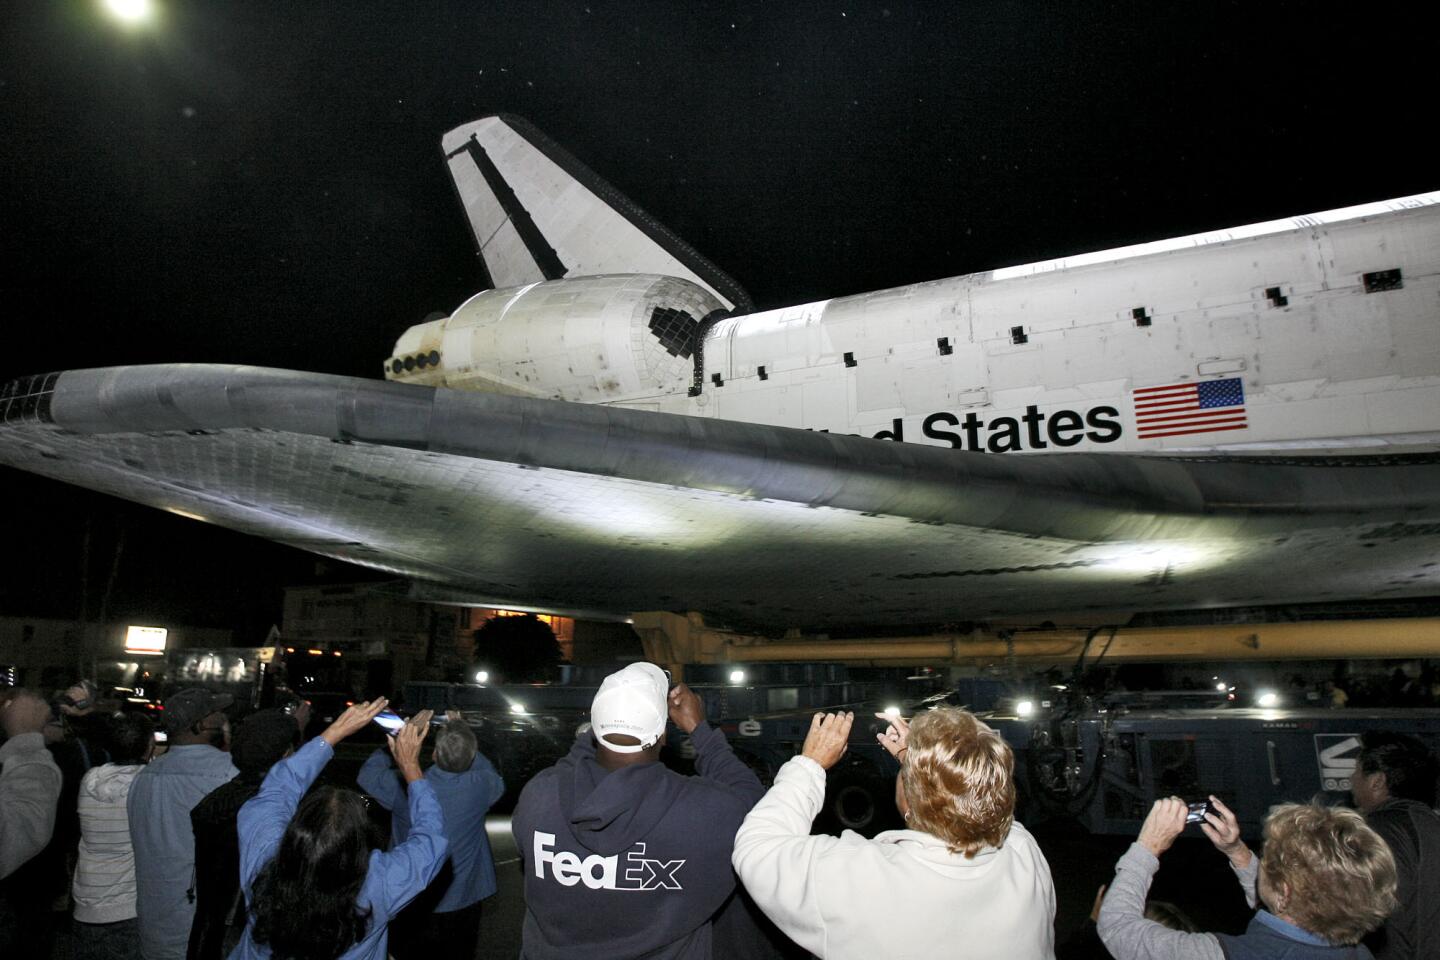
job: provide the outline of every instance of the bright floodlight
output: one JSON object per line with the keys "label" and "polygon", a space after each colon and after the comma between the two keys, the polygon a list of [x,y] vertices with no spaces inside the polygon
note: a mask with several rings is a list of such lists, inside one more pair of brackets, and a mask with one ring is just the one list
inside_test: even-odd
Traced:
{"label": "bright floodlight", "polygon": [[129,625],[127,629],[124,648],[127,653],[154,655],[163,654],[166,649],[168,629],[161,627]]}
{"label": "bright floodlight", "polygon": [[1019,716],[1023,717],[1031,715],[1034,711],[1035,707],[1034,702],[1030,700],[1021,700],[1016,705],[1016,711]]}
{"label": "bright floodlight", "polygon": [[894,718],[901,716],[901,709],[899,706],[891,705],[884,708],[884,714],[888,717]]}
{"label": "bright floodlight", "polygon": [[746,679],[746,674],[744,670],[740,669],[734,669],[729,674],[729,681],[733,684],[743,684]]}
{"label": "bright floodlight", "polygon": [[153,7],[150,0],[104,0],[104,6],[112,15],[126,23],[139,23],[149,19],[153,13]]}
{"label": "bright floodlight", "polygon": [[1226,692],[1228,688],[1226,683],[1222,681],[1216,684],[1215,689],[1219,692]]}
{"label": "bright floodlight", "polygon": [[484,670],[479,670],[474,674],[474,679],[477,684],[485,684],[489,678],[488,672]]}
{"label": "bright floodlight", "polygon": [[1279,702],[1279,695],[1272,691],[1262,691],[1256,700],[1260,707],[1268,708],[1277,706]]}
{"label": "bright floodlight", "polygon": [[526,709],[522,703],[516,702],[511,702],[510,707],[511,712],[518,715],[522,715],[526,713]]}

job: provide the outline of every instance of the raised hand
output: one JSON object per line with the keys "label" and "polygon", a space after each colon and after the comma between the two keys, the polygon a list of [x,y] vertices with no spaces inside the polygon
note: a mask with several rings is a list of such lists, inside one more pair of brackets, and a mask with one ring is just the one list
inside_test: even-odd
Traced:
{"label": "raised hand", "polygon": [[705,720],[705,709],[700,696],[683,683],[679,683],[668,694],[669,717],[683,733],[690,734]]}
{"label": "raised hand", "polygon": [[355,703],[332,722],[320,736],[333,747],[346,738],[363,728],[388,706],[388,698],[381,697],[371,701]]}
{"label": "raised hand", "polygon": [[1226,855],[1235,867],[1244,869],[1249,863],[1253,854],[1241,838],[1237,819],[1233,812],[1211,794],[1209,799],[1214,812],[1206,813],[1200,828],[1217,848]]}
{"label": "raised hand", "polygon": [[834,766],[846,752],[854,716],[852,712],[831,714],[816,713],[812,719],[812,724],[802,747],[802,755],[811,759],[827,770]]}
{"label": "raised hand", "polygon": [[1167,850],[1184,829],[1188,812],[1188,805],[1184,800],[1173,796],[1155,801],[1151,811],[1142,825],[1137,841],[1157,858]]}
{"label": "raised hand", "polygon": [[421,778],[423,773],[419,765],[420,747],[429,731],[429,721],[434,711],[425,710],[416,715],[395,733],[389,737],[388,745],[398,769],[409,783]]}
{"label": "raised hand", "polygon": [[909,723],[901,717],[882,713],[875,713],[877,718],[889,721],[889,725],[885,731],[877,734],[877,740],[895,759],[901,760],[908,747]]}

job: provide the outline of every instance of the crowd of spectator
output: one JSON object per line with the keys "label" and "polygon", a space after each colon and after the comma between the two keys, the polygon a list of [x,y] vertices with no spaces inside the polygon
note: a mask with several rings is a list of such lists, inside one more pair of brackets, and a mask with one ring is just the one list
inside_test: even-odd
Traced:
{"label": "crowd of spectator", "polygon": [[[94,688],[80,683],[50,700],[25,688],[0,691],[0,946],[3,960],[52,960],[57,901],[71,905],[69,955],[76,960],[218,960],[223,957],[323,960],[420,956],[443,943],[449,953],[478,938],[479,903],[497,887],[483,817],[505,789],[497,771],[477,749],[473,732],[454,714],[441,726],[433,769],[422,772],[418,757],[432,718],[427,711],[406,722],[361,774],[368,791],[395,816],[388,846],[358,791],[329,785],[311,788],[339,743],[367,725],[388,706],[383,699],[351,706],[312,741],[302,743],[309,705],[253,712],[232,729],[230,697],[196,687],[167,697],[159,730],[146,714],[97,712]],[[391,921],[404,927],[391,941]]]}
{"label": "crowd of spectator", "polygon": [[[232,723],[230,698],[195,687],[167,697],[160,732],[146,715],[101,712],[93,685],[81,682],[48,699],[25,688],[0,692],[0,958],[51,960],[57,902],[69,903],[71,955],[78,960],[408,960],[483,952],[482,903],[498,889],[485,818],[506,787],[461,715],[393,717],[384,698],[351,705],[315,738],[303,741],[309,708],[260,710]],[[797,754],[780,768],[768,790],[707,720],[701,697],[651,663],[634,663],[604,679],[567,756],[526,783],[511,819],[525,888],[522,957],[721,958],[1055,957],[1056,895],[1049,864],[1037,841],[1015,817],[1014,755],[999,734],[963,708],[936,707],[907,720],[887,715],[877,741],[895,761],[895,804],[905,826],[869,838],[811,833],[832,771],[848,751],[854,714],[816,714]],[[1440,958],[1440,816],[1434,810],[1437,768],[1423,743],[1401,734],[1366,733],[1352,779],[1353,809],[1310,802],[1275,806],[1263,824],[1263,846],[1252,852],[1232,811],[1215,796],[1202,811],[1176,797],[1158,799],[1097,900],[1092,926],[1059,948],[1059,957],[1109,956],[1123,960]],[[1147,899],[1163,855],[1194,820],[1228,865],[1254,916],[1241,934],[1203,932],[1177,907]],[[387,717],[391,736],[360,767],[356,788],[317,782],[343,740]],[[683,776],[660,761],[672,723],[693,747],[695,776]],[[423,768],[420,749],[433,729],[433,762]],[[378,827],[371,805],[389,813],[388,839]]]}

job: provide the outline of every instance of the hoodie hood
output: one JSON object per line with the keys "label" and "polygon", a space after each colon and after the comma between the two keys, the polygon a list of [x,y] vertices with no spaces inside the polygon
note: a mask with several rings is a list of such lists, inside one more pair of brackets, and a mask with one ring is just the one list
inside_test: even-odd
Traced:
{"label": "hoodie hood", "polygon": [[575,839],[587,849],[604,856],[621,853],[647,837],[665,818],[678,799],[684,782],[670,775],[662,763],[654,762],[625,767],[614,771],[605,770],[594,758],[593,748],[588,755],[566,757],[560,764],[559,800],[562,813],[569,822]]}
{"label": "hoodie hood", "polygon": [[128,795],[131,784],[144,765],[129,765],[105,764],[91,769],[82,780],[81,790],[84,795],[98,802],[110,804],[124,802]]}

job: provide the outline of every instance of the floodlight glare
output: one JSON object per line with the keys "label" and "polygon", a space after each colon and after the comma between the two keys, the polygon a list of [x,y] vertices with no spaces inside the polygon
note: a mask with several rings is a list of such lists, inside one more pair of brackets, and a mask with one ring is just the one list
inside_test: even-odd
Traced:
{"label": "floodlight glare", "polygon": [[526,713],[526,709],[524,705],[518,702],[512,702],[510,705],[510,709],[513,714],[519,715],[523,715]]}
{"label": "floodlight glare", "polygon": [[895,705],[891,705],[884,708],[884,714],[888,717],[895,718],[901,716],[901,708]]}
{"label": "floodlight glare", "polygon": [[1019,716],[1024,717],[1029,716],[1034,712],[1035,706],[1033,701],[1029,700],[1021,700],[1016,705],[1016,711]]}
{"label": "floodlight glare", "polygon": [[125,23],[136,24],[150,19],[153,13],[153,7],[150,0],[104,0],[104,6],[113,16]]}
{"label": "floodlight glare", "polygon": [[1218,682],[1214,688],[1219,692],[1226,692],[1228,688],[1226,682]]}
{"label": "floodlight glare", "polygon": [[124,649],[126,653],[152,655],[159,655],[164,653],[166,649],[168,632],[167,628],[147,626],[127,625]]}
{"label": "floodlight glare", "polygon": [[1263,691],[1258,695],[1257,702],[1260,707],[1268,708],[1277,706],[1279,702],[1279,695],[1272,691]]}
{"label": "floodlight glare", "polygon": [[485,684],[489,678],[488,672],[484,670],[480,670],[475,673],[474,678],[475,682],[479,684]]}
{"label": "floodlight glare", "polygon": [[744,670],[740,669],[734,669],[729,674],[729,682],[733,684],[743,684],[746,679],[746,674]]}

